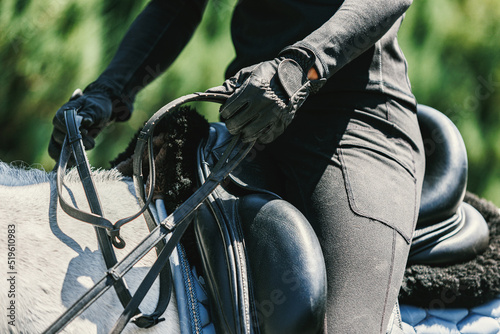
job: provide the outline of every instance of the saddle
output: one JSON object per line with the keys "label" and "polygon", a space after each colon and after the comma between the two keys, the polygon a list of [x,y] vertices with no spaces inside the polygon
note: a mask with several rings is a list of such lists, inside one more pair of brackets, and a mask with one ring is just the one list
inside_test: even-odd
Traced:
{"label": "saddle", "polygon": [[[195,233],[212,307],[214,324],[217,333],[318,333],[322,328],[326,305],[326,273],[324,261],[318,239],[308,221],[296,208],[273,193],[264,189],[255,188],[229,177],[227,181],[218,187],[197,210],[194,225]],[[217,163],[232,137],[222,123],[213,123],[206,141],[201,144],[198,150],[198,181],[202,184],[208,177],[211,167]]]}

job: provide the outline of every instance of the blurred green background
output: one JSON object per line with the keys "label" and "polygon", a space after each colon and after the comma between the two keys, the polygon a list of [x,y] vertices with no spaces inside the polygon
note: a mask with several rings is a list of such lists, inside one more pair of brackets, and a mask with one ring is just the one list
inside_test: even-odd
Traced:
{"label": "blurred green background", "polygon": [[[46,152],[51,130],[51,121],[55,112],[69,97],[76,88],[83,88],[97,77],[109,62],[128,26],[148,1],[126,0],[37,0],[1,0],[0,5],[0,160],[7,162],[20,161],[50,170],[54,164]],[[500,7],[495,0],[419,0],[414,2],[407,14],[400,32],[400,44],[408,59],[410,77],[414,92],[420,102],[439,109],[453,120],[463,135],[469,154],[469,190],[500,205],[500,65]],[[97,140],[99,146],[88,154],[91,164],[98,167],[108,167],[108,161],[124,149],[133,133],[160,107],[174,98],[220,84],[223,80],[224,69],[235,54],[230,41],[229,24],[235,0],[211,0],[201,24],[191,42],[168,71],[139,94],[132,119],[128,123],[111,125]],[[202,103],[198,109],[212,121],[217,120],[217,107]]]}

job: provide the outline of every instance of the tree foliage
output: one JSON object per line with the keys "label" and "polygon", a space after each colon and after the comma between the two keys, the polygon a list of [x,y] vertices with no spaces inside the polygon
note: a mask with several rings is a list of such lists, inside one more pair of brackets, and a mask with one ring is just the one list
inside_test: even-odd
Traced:
{"label": "tree foliage", "polygon": [[469,0],[420,0],[414,2],[408,12],[399,36],[401,44],[409,63],[409,71],[413,90],[419,102],[433,107],[445,113],[457,126],[464,137],[469,159],[469,190],[489,199],[500,205],[500,48],[498,41],[500,36],[500,7],[496,1],[488,0],[475,1]]}
{"label": "tree foliage", "polygon": [[[52,126],[51,121],[55,112],[69,97],[75,88],[83,88],[97,77],[109,62],[128,26],[148,1],[116,0],[38,0],[2,0],[0,4],[0,122],[1,126],[0,159],[8,162],[18,160],[31,164],[38,163],[50,170],[54,164],[46,152]],[[497,107],[500,101],[500,70],[498,66],[500,54],[500,7],[494,0],[420,0],[414,2],[407,14],[400,32],[400,42],[409,62],[409,72],[414,92],[420,102],[441,110],[453,120],[463,135],[469,153],[469,189],[500,204],[500,113]],[[200,26],[189,44],[171,68],[139,94],[132,119],[124,124],[116,124],[107,129],[98,139],[98,147],[89,154],[92,165],[107,167],[107,162],[123,149],[136,129],[164,104],[179,96],[209,88],[222,82],[225,68],[234,55],[229,32],[229,23],[235,0],[211,0]],[[200,110],[211,121],[217,120],[216,106],[201,103]]]}

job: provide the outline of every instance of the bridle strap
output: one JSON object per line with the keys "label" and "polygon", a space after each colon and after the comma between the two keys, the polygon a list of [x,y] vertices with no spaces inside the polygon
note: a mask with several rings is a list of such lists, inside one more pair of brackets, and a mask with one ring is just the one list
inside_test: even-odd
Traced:
{"label": "bridle strap", "polygon": [[[157,259],[115,325],[112,333],[120,333],[131,318],[138,313],[137,308],[153,283],[155,278],[167,268],[166,264],[170,255],[191,222],[192,214],[198,207],[244,158],[253,147],[254,142],[244,144],[239,141],[239,137],[234,137],[222,157],[215,166],[206,181],[183,203],[171,214],[166,218],[122,260],[118,262],[109,269],[106,275],[102,278],[49,327],[44,333],[56,333],[63,329],[67,324],[82,312],[112,286],[122,281],[123,276],[143,257],[154,247],[161,243],[167,234],[172,233],[171,237],[160,252]],[[193,101],[206,101],[222,103],[227,99],[227,95],[208,93],[195,93],[176,99],[156,112],[145,125],[139,136],[134,154],[134,183],[140,202],[144,203],[138,216],[146,210],[152,198],[152,191],[154,187],[154,167],[150,167],[150,194],[146,200],[142,170],[142,157],[147,143],[149,159],[154,162],[151,140],[154,128],[159,121],[169,111],[185,103]],[[60,167],[64,173],[69,158],[69,150],[65,146],[62,153]],[[112,228],[119,231],[120,226],[130,221],[128,217],[117,222]],[[103,222],[99,218],[93,222]],[[135,319],[136,323],[140,320]]]}
{"label": "bridle strap", "polygon": [[[59,200],[62,209],[69,215],[74,218],[94,225],[98,241],[107,269],[111,268],[117,263],[117,259],[112,244],[119,248],[123,248],[125,244],[119,233],[110,221],[103,217],[103,212],[97,192],[91,176],[90,166],[85,153],[79,128],[81,118],[76,115],[76,110],[66,110],[65,115],[67,131],[67,136],[63,145],[57,171],[57,188]],[[75,160],[78,173],[83,186],[90,209],[92,213],[88,213],[75,208],[65,201],[62,195],[63,178],[65,174],[67,166],[71,156],[71,151]],[[167,307],[171,296],[171,274],[167,267],[160,275],[160,295],[154,313],[143,315],[139,309],[136,313],[137,317],[135,324],[142,328],[149,327],[159,322],[159,317],[163,314]],[[118,280],[114,286],[118,297],[121,303],[124,308],[128,305],[132,297],[130,292],[123,280]],[[143,207],[139,212],[129,217],[137,217],[144,211]],[[157,226],[148,224],[148,227],[150,231]],[[161,248],[157,248],[157,253],[160,254]],[[154,183],[154,173],[152,176]]]}
{"label": "bridle strap", "polygon": [[[146,209],[152,197],[152,190],[149,194],[147,204],[145,203],[138,212],[128,217],[119,220],[114,224],[103,216],[99,199],[93,182],[91,176],[90,166],[85,153],[81,135],[79,131],[79,126],[80,122],[75,109],[65,111],[65,118],[68,135],[65,139],[58,166],[57,175],[57,188],[60,195],[62,194],[63,178],[72,152],[75,159],[76,166],[92,213],[85,212],[78,209],[66,202],[62,196],[59,196],[59,201],[63,210],[69,215],[74,218],[101,228],[105,229],[110,237],[114,246],[121,249],[125,247],[125,242],[119,235],[119,230],[121,226],[139,217]],[[150,185],[155,183],[154,157],[149,156],[150,175]]]}

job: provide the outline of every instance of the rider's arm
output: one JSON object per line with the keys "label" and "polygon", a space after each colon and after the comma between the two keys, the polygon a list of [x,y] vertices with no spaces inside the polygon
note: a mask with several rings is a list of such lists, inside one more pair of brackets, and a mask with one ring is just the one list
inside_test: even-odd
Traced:
{"label": "rider's arm", "polygon": [[341,68],[374,45],[393,25],[405,12],[411,4],[413,0],[373,0],[367,1],[345,0],[341,6],[333,16],[319,28],[300,41],[285,49],[297,49],[308,50],[315,55],[315,67],[320,78],[329,78]]}
{"label": "rider's arm", "polygon": [[90,89],[100,89],[107,90],[110,94],[114,103],[114,113],[117,118],[123,120],[129,118],[133,102],[137,93],[165,70],[176,58],[190,39],[194,31],[201,20],[207,0],[152,0],[135,20],[124,37],[114,57],[109,65],[96,81],[90,85]]}
{"label": "rider's arm", "polygon": [[64,111],[68,109],[77,109],[79,114],[83,118],[81,128],[84,144],[87,149],[93,148],[95,144],[94,138],[112,121],[125,121],[130,117],[134,100],[137,93],[167,68],[175,59],[187,43],[201,20],[207,0],[152,0],[135,20],[123,39],[114,57],[109,65],[96,81],[87,86],[82,95],[76,95],[59,109],[54,117],[53,122],[54,127],[49,145],[49,155],[57,161],[66,132],[66,127],[64,117]]}
{"label": "rider's arm", "polygon": [[327,21],[300,41],[282,50],[280,57],[263,62],[256,65],[243,68],[221,86],[208,90],[232,95],[221,107],[220,113],[230,133],[234,135],[241,134],[241,139],[248,142],[256,140],[264,144],[269,143],[282,134],[309,95],[319,90],[333,74],[377,43],[401,17],[411,4],[411,0],[373,0],[367,1],[345,0]]}

